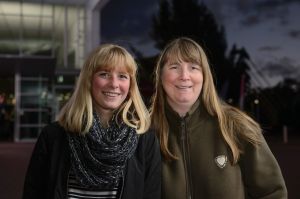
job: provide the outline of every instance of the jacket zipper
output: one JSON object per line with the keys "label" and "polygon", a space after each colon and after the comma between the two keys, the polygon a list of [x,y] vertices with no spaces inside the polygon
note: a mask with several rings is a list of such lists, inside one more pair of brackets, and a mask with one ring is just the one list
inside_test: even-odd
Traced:
{"label": "jacket zipper", "polygon": [[188,199],[192,199],[193,198],[192,185],[191,171],[190,164],[190,157],[188,143],[186,128],[186,124],[184,118],[182,118],[181,123],[181,139],[183,154],[183,159],[185,170],[186,181],[187,197]]}

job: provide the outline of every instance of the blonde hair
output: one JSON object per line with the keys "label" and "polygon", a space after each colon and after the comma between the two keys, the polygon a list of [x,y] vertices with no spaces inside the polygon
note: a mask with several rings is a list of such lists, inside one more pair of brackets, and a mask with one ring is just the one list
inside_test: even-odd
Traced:
{"label": "blonde hair", "polygon": [[74,133],[86,134],[92,125],[93,117],[93,103],[91,91],[92,79],[94,73],[103,69],[113,69],[118,66],[118,63],[122,63],[126,70],[130,76],[130,87],[128,95],[126,99],[116,111],[117,113],[126,124],[131,127],[136,128],[137,133],[143,133],[148,130],[150,123],[150,115],[143,101],[138,87],[136,78],[137,70],[137,65],[133,57],[129,54],[127,50],[120,46],[111,44],[104,44],[95,49],[89,56],[85,62],[83,67],[81,70],[74,92],[69,100],[61,110],[58,116],[58,122],[67,130]]}
{"label": "blonde hair", "polygon": [[162,153],[165,159],[169,160],[173,159],[177,159],[176,154],[173,154],[168,148],[168,140],[169,126],[165,114],[165,93],[162,86],[161,77],[161,70],[168,60],[173,60],[191,62],[196,63],[202,67],[203,77],[203,85],[201,93],[199,97],[202,105],[203,105],[210,115],[217,117],[221,134],[231,150],[233,157],[233,163],[237,162],[240,156],[243,151],[240,138],[241,138],[255,145],[260,144],[260,137],[261,129],[258,123],[241,111],[227,104],[218,97],[213,78],[208,61],[204,51],[196,42],[186,37],[182,37],[174,40],[167,45],[161,53],[156,66],[155,75],[155,89],[150,110],[152,125],[156,132],[160,141],[160,145]]}

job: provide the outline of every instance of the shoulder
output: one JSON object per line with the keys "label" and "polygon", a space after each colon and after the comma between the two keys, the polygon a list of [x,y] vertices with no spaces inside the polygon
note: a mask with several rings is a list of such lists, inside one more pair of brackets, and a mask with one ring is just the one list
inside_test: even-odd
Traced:
{"label": "shoulder", "polygon": [[55,154],[59,154],[63,153],[64,150],[67,145],[67,136],[65,131],[56,121],[45,126],[42,130],[35,144],[34,151],[33,153],[35,154],[34,156],[36,157],[41,155],[52,154],[55,152]]}
{"label": "shoulder", "polygon": [[156,162],[161,160],[160,149],[158,140],[153,129],[149,129],[149,130],[139,136],[139,141],[138,146],[136,151],[136,155],[137,159],[149,165],[156,164]]}
{"label": "shoulder", "polygon": [[154,150],[159,149],[159,145],[158,140],[155,133],[154,129],[151,128],[144,133],[139,135],[139,141],[138,146],[139,150],[141,150],[147,153],[148,150],[148,152]]}
{"label": "shoulder", "polygon": [[157,140],[154,129],[153,128],[149,128],[151,129],[148,129],[145,133],[141,134],[139,140],[140,138],[140,142],[142,142],[146,144],[149,143],[155,142]]}
{"label": "shoulder", "polygon": [[53,142],[59,140],[65,139],[66,137],[66,132],[62,126],[57,122],[52,122],[44,127],[41,132],[39,136],[39,140],[47,140],[47,142]]}
{"label": "shoulder", "polygon": [[225,116],[229,121],[233,121],[238,124],[243,125],[251,125],[255,123],[256,125],[256,121],[246,112],[238,108],[231,105],[225,104],[227,105],[223,105],[223,109],[225,114]]}

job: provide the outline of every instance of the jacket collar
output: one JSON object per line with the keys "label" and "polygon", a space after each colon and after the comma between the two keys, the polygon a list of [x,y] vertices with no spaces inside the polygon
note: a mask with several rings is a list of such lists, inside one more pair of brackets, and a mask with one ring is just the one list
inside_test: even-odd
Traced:
{"label": "jacket collar", "polygon": [[165,105],[166,103],[165,110],[167,119],[169,123],[174,124],[180,125],[180,121],[185,120],[185,121],[189,121],[193,115],[194,115],[201,110],[198,108],[202,106],[201,105],[200,100],[198,100],[193,104],[191,108],[184,117],[181,117],[178,113],[174,111],[170,105],[168,103],[166,99],[165,101]]}
{"label": "jacket collar", "polygon": [[170,128],[171,126],[178,129],[180,128],[180,124],[182,121],[186,122],[188,126],[193,126],[198,123],[202,120],[211,119],[215,117],[213,116],[211,116],[207,111],[200,99],[198,99],[193,105],[186,115],[183,117],[181,117],[178,113],[173,110],[169,104],[165,100],[165,109],[166,117],[168,121]]}

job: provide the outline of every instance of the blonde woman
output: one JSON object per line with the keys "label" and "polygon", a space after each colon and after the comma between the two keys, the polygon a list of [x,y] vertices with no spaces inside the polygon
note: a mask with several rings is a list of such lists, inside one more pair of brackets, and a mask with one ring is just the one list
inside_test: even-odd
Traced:
{"label": "blonde woman", "polygon": [[195,41],[185,37],[176,39],[169,43],[161,53],[157,64],[155,73],[156,81],[151,110],[152,124],[158,136],[163,157],[162,168],[162,199],[196,199],[200,198],[211,199],[235,199],[254,198],[283,199],[287,198],[287,190],[279,166],[264,139],[259,124],[241,111],[223,102],[217,95],[207,58],[203,50]]}
{"label": "blonde woman", "polygon": [[161,167],[159,145],[153,132],[149,132],[150,116],[142,100],[136,81],[137,66],[132,56],[121,46],[110,44],[105,44],[94,50],[87,59],[82,69],[72,97],[62,109],[58,117],[58,121],[45,127],[39,137],[32,155],[26,176],[23,195],[23,199],[48,198],[54,199],[63,198],[120,198],[124,199],[141,198],[160,198],[160,171]]}

